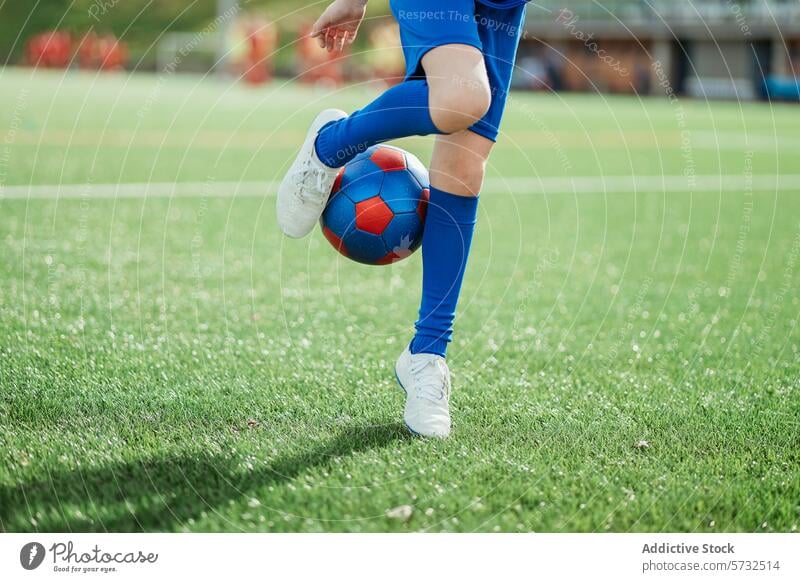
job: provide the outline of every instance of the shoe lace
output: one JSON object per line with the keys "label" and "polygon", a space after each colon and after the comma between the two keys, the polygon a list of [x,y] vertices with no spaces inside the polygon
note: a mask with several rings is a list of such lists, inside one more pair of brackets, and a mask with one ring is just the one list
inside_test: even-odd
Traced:
{"label": "shoe lace", "polygon": [[307,161],[299,172],[300,176],[300,180],[305,188],[298,189],[297,194],[302,202],[314,202],[318,204],[319,200],[307,196],[307,192],[313,191],[318,192],[324,189],[326,177],[326,174],[320,169],[315,167]]}
{"label": "shoe lace", "polygon": [[418,396],[419,397],[434,401],[438,401],[445,398],[449,400],[451,389],[450,381],[447,367],[443,360],[439,358],[424,358],[411,363],[411,372],[414,378]]}

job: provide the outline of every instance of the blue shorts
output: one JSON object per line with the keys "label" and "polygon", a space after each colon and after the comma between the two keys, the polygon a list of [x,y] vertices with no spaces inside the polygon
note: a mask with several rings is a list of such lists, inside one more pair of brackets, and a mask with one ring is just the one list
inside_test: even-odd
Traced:
{"label": "blue shorts", "polygon": [[474,0],[450,0],[439,2],[427,0],[390,0],[391,9],[399,25],[406,65],[406,79],[424,78],[425,74],[421,64],[422,58],[430,49],[447,44],[463,44],[476,47],[483,53],[492,95],[491,105],[484,117],[472,126],[470,130],[495,142],[511,82],[517,49],[521,35],[525,14],[525,4],[504,8],[496,8],[479,3]]}

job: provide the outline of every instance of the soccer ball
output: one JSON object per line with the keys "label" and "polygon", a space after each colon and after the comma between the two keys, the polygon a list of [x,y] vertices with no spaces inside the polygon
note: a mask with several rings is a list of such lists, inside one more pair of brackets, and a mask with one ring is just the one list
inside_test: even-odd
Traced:
{"label": "soccer ball", "polygon": [[377,145],[368,149],[354,158],[341,169],[335,180],[329,200],[320,220],[323,234],[335,249],[348,258],[364,264],[383,265],[392,263],[408,257],[420,246],[429,195],[429,181],[427,169],[415,156],[399,148],[385,145]]}

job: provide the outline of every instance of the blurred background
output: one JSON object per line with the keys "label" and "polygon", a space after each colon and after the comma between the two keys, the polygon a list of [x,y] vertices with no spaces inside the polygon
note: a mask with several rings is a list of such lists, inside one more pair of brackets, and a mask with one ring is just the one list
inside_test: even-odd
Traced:
{"label": "blurred background", "polygon": [[[390,15],[388,0],[372,0],[359,39],[345,54],[332,56],[317,48],[306,36],[314,20],[328,2],[304,4],[283,0],[52,0],[41,0],[33,7],[27,2],[5,2],[0,9],[0,55],[6,64],[67,69],[158,71],[172,73],[209,73],[256,86],[277,77],[296,78],[305,83],[330,85],[375,79],[394,83],[402,75],[403,63],[397,26]],[[576,91],[651,94],[673,93],[704,98],[749,100],[770,99],[800,101],[797,73],[800,68],[800,3],[796,0],[700,0],[688,3],[669,0],[607,0],[601,3],[588,0],[540,1],[530,3],[513,86],[519,90]]]}

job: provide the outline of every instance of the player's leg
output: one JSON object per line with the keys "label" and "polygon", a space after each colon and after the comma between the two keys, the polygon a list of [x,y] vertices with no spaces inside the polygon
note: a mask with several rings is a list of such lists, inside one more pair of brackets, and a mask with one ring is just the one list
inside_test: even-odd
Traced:
{"label": "player's leg", "polygon": [[320,131],[316,143],[316,153],[323,163],[332,167],[340,167],[372,145],[411,135],[446,134],[462,130],[477,122],[486,112],[491,102],[488,81],[481,52],[476,47],[460,44],[450,44],[432,48],[422,59],[425,75],[425,79],[410,79],[386,91],[367,106],[340,120],[329,124]]}
{"label": "player's leg", "polygon": [[492,141],[469,130],[437,137],[430,168],[431,187],[422,245],[423,277],[421,304],[414,339],[398,359],[396,370],[398,380],[408,394],[404,414],[405,423],[415,433],[443,438],[450,433],[449,397],[450,387],[449,370],[444,359],[451,336],[456,307],[470,250],[473,233],[477,219],[478,195],[482,185],[486,161],[493,145]]}
{"label": "player's leg", "polygon": [[[420,435],[444,438],[449,435],[451,424],[449,412],[450,376],[444,357],[452,332],[452,326],[477,216],[478,195],[482,182],[484,169],[493,141],[465,128],[448,135],[437,136],[430,167],[431,186],[422,244],[423,274],[423,292],[416,334],[411,343],[399,357],[395,369],[399,383],[407,393],[404,420],[411,431]],[[479,79],[485,71],[481,54],[479,66],[472,62],[470,67],[455,74],[452,70],[452,55],[449,47],[442,47],[443,51],[431,51],[423,59],[423,65],[431,86],[431,94],[441,96],[438,102],[432,97],[431,112],[446,123],[475,125],[475,121],[449,107],[448,94],[454,100],[466,78]],[[479,81],[474,87],[489,96],[489,88]]]}
{"label": "player's leg", "polygon": [[478,196],[482,183],[486,161],[496,138],[510,83],[520,30],[524,17],[524,8],[498,10],[479,5],[475,21],[493,24],[479,28],[491,90],[492,102],[486,114],[466,131],[438,137],[431,163],[431,182],[430,197],[422,243],[423,267],[423,290],[415,337],[397,361],[396,370],[398,379],[408,394],[404,417],[411,430],[429,436],[446,437],[450,431],[449,399],[450,381],[445,355],[452,333],[456,307],[466,266],[477,216]]}
{"label": "player's leg", "polygon": [[[444,21],[412,18],[406,14],[430,13],[426,0],[392,0],[392,8],[399,23],[407,63],[406,80],[385,92],[370,104],[348,116],[337,110],[326,110],[315,120],[302,148],[279,188],[277,205],[279,225],[286,234],[296,237],[303,236],[312,230],[323,209],[338,168],[372,145],[393,139],[415,135],[450,133],[465,129],[482,117],[490,103],[489,85],[480,49],[481,44],[474,18],[475,0],[452,0],[447,10],[451,17]],[[456,11],[462,16],[453,17]]]}

